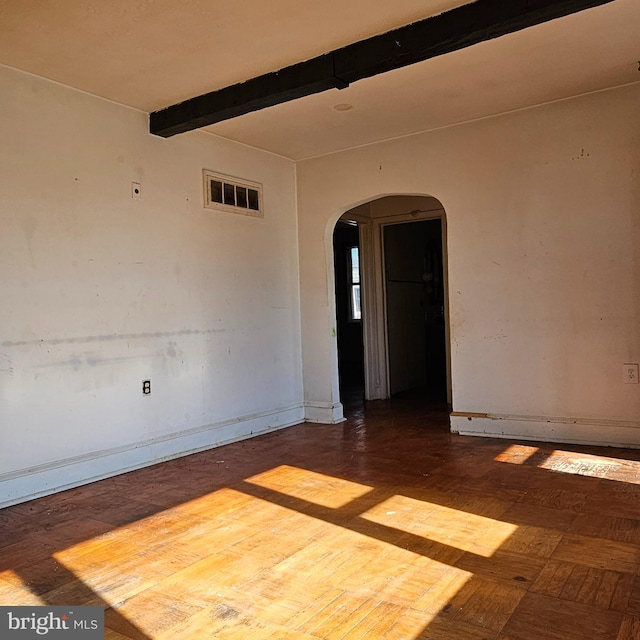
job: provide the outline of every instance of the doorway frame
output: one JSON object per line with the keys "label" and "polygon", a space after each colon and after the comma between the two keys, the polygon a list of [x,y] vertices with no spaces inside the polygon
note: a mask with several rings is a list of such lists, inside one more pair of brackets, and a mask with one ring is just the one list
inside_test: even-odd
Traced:
{"label": "doorway frame", "polygon": [[[386,399],[390,397],[389,355],[388,346],[388,321],[387,316],[384,247],[383,235],[385,226],[437,219],[441,220],[441,232],[443,271],[447,403],[452,406],[451,361],[451,349],[449,308],[447,225],[445,207],[440,202],[440,207],[372,218],[356,215],[351,217],[358,222],[360,241],[360,251],[363,341],[364,353],[364,391],[366,400]],[[373,202],[380,198],[374,198],[367,203]]]}

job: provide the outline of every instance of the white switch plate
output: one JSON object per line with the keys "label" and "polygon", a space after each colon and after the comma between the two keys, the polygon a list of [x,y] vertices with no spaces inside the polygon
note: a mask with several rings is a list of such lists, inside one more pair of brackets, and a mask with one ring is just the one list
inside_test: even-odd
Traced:
{"label": "white switch plate", "polygon": [[636,363],[624,363],[623,366],[623,382],[627,384],[640,384],[639,375],[639,365]]}

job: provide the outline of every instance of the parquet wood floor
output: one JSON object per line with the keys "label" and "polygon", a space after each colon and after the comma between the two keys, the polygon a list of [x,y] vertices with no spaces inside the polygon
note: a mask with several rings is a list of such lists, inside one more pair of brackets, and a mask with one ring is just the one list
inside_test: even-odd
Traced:
{"label": "parquet wood floor", "polygon": [[640,640],[640,451],[470,438],[447,433],[447,411],[404,399],[355,407],[347,423],[332,426],[307,424],[158,465],[0,511],[0,604],[104,605],[107,639],[162,640],[189,638],[313,640],[323,639],[548,640]]}

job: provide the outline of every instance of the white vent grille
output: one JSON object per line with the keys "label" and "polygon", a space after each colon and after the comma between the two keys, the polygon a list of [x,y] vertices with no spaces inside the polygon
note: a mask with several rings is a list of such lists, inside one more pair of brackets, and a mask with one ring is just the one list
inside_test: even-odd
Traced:
{"label": "white vent grille", "polygon": [[257,217],[263,217],[262,184],[204,170],[204,206],[208,208]]}

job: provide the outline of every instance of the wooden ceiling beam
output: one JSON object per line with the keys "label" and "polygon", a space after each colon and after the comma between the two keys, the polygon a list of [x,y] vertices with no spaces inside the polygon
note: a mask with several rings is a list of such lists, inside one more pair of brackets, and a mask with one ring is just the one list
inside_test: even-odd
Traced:
{"label": "wooden ceiling beam", "polygon": [[356,81],[442,55],[564,16],[614,1],[610,0],[478,0],[436,16],[363,40],[309,60],[221,89],[176,104],[150,114],[150,132],[155,135],[168,137],[285,102],[333,88],[341,89]]}

